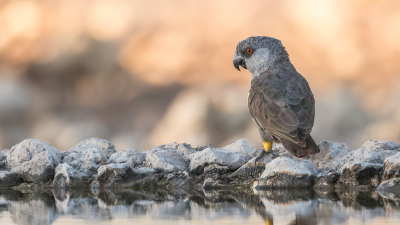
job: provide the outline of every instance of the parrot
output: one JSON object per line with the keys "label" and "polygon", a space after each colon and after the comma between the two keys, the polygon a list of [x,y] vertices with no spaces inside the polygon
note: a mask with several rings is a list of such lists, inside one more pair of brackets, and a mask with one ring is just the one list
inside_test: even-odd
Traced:
{"label": "parrot", "polygon": [[233,60],[234,67],[240,71],[240,67],[249,71],[252,75],[250,88],[248,93],[247,102],[251,117],[258,128],[265,149],[257,156],[256,161],[264,157],[267,153],[271,153],[273,143],[282,143],[283,147],[298,159],[321,152],[319,148],[310,134],[314,125],[315,111],[315,103],[314,96],[305,78],[297,71],[290,61],[288,53],[280,40],[266,36],[253,36],[240,41],[237,45]]}

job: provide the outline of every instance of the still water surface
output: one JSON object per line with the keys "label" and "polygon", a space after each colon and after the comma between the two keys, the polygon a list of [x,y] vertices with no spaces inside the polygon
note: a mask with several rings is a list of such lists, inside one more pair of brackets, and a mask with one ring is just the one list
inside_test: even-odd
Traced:
{"label": "still water surface", "polygon": [[400,199],[394,200],[391,196],[380,195],[377,191],[363,192],[350,191],[338,192],[327,192],[308,190],[272,190],[255,192],[250,190],[220,191],[188,190],[127,190],[101,191],[79,190],[72,191],[52,190],[36,192],[9,190],[0,190],[0,225],[17,224],[23,225],[70,224],[78,225],[99,224],[115,224],[119,225],[132,224],[155,224],[159,225],[170,224],[272,224],[310,225],[321,224],[400,224]]}

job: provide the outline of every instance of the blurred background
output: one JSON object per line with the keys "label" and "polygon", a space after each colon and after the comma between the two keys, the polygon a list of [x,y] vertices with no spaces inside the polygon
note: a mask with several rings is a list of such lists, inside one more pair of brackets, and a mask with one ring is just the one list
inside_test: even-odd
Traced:
{"label": "blurred background", "polygon": [[169,1],[81,0],[35,1],[13,0],[0,2],[0,149],[9,148],[26,138],[35,138],[48,141],[61,150],[67,150],[85,138],[96,136],[112,141],[118,150],[132,148],[145,151],[154,146],[171,142],[187,142],[195,146],[210,143],[215,147],[223,146],[240,138],[248,138],[256,148],[262,146],[256,126],[251,121],[246,102],[251,76],[247,70],[236,71],[231,62],[238,42],[250,36],[264,35],[281,39],[298,71],[308,80],[316,100],[316,118],[312,135],[317,142],[325,139],[346,143],[354,150],[370,139],[381,139],[400,142],[400,1],[345,0],[277,1],[191,1],[179,0]]}

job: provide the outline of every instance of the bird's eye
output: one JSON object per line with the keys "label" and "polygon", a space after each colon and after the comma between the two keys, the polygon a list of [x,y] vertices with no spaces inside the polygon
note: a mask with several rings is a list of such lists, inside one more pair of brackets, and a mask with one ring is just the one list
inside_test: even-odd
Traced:
{"label": "bird's eye", "polygon": [[251,54],[253,50],[250,48],[249,48],[245,51],[249,54]]}

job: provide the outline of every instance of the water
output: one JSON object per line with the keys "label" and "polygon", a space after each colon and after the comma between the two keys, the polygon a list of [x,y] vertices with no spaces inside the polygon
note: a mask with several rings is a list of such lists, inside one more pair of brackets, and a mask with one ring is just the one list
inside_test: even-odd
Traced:
{"label": "water", "polygon": [[0,190],[0,225],[17,224],[23,225],[68,224],[80,225],[95,224],[115,224],[119,225],[132,224],[155,224],[159,225],[170,224],[272,224],[310,225],[323,224],[400,224],[400,199],[394,200],[381,196],[377,191],[361,192],[354,191],[330,192],[307,190],[272,190],[256,192],[252,190],[215,191],[191,190],[156,190],[107,190],[101,191],[79,190],[65,192],[61,190],[28,191]]}

